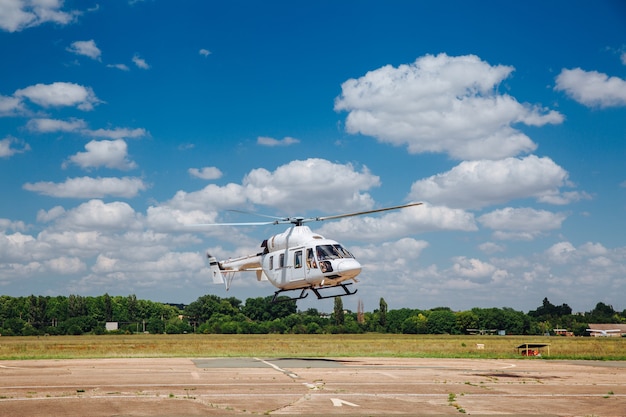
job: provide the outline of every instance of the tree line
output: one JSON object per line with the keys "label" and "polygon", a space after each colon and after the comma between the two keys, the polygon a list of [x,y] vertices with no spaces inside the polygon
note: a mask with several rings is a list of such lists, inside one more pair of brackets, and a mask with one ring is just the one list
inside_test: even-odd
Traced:
{"label": "tree line", "polygon": [[[32,296],[22,297],[0,296],[0,335],[71,335],[117,333],[206,333],[239,334],[294,333],[303,334],[380,332],[378,333],[428,334],[503,333],[522,335],[553,334],[555,328],[566,329],[577,335],[585,335],[590,323],[626,323],[626,310],[617,313],[612,306],[600,302],[589,312],[573,314],[568,304],[554,305],[545,297],[540,307],[526,313],[509,308],[476,308],[456,312],[445,306],[426,310],[403,308],[390,310],[382,297],[378,308],[370,312],[344,310],[341,297],[335,298],[333,313],[325,314],[314,308],[299,312],[295,303],[290,301],[272,302],[272,296],[249,298],[244,302],[234,297],[223,298],[213,295],[205,295],[188,305],[174,305],[139,299],[134,295],[116,296],[105,294],[101,296]],[[106,331],[106,322],[117,322],[118,330]]]}

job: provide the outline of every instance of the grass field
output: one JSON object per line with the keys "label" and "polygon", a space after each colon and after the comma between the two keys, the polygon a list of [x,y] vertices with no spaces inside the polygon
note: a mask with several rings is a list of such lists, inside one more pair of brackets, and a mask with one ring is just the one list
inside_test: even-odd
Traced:
{"label": "grass field", "polygon": [[[559,359],[611,360],[626,360],[626,338],[490,336],[405,335],[373,334],[353,335],[198,335],[194,334],[178,335],[152,335],[146,334],[126,335],[22,337],[0,337],[0,360],[31,359],[104,358],[137,357],[248,357],[252,356],[271,357],[422,357],[445,358],[521,358],[516,347],[524,343],[548,343],[550,348],[542,351],[542,358]],[[484,349],[477,349],[478,344],[484,345]]]}

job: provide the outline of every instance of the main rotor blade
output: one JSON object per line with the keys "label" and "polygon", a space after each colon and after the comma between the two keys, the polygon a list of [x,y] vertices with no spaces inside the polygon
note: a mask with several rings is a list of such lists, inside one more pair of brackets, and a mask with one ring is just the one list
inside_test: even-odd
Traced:
{"label": "main rotor blade", "polygon": [[411,203],[404,205],[390,207],[372,210],[344,214],[327,216],[323,216],[315,218],[316,221],[320,221],[350,217],[368,214],[387,211],[400,209],[424,204],[420,202],[418,203]]}
{"label": "main rotor blade", "polygon": [[276,221],[271,221],[273,222],[259,222],[225,223],[208,223],[194,224],[188,225],[186,226],[193,227],[216,226],[249,226],[270,225],[277,224],[280,222]]}
{"label": "main rotor blade", "polygon": [[234,209],[228,209],[227,211],[244,214],[248,214],[256,216],[261,217],[269,218],[277,220],[285,220],[285,217],[274,216],[252,212]]}

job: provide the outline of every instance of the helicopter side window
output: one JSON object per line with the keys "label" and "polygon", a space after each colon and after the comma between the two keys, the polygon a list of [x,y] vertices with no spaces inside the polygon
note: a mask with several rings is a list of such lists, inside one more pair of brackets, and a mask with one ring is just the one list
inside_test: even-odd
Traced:
{"label": "helicopter side window", "polygon": [[279,257],[279,268],[283,268],[284,266],[284,256],[285,258],[284,254],[280,254]]}
{"label": "helicopter side window", "polygon": [[301,250],[294,252],[294,268],[301,268],[302,266],[302,250]]}
{"label": "helicopter side window", "polygon": [[272,256],[270,256],[269,261],[269,269],[272,270],[273,270],[274,257]]}

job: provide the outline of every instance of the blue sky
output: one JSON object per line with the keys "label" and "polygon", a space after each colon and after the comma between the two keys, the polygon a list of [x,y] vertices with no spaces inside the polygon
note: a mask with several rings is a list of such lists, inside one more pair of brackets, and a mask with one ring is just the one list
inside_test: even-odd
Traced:
{"label": "blue sky", "polygon": [[[218,228],[190,233],[188,224],[260,220],[228,209],[275,215],[329,215],[421,201],[425,205],[397,212],[310,225],[315,230],[346,245],[363,265],[357,296],[344,298],[344,307],[355,310],[359,298],[370,312],[383,296],[391,308],[435,308],[510,307],[524,311],[537,308],[546,296],[554,304],[568,303],[574,311],[588,311],[601,301],[621,311],[626,287],[626,170],[626,6],[620,1],[567,1],[510,3],[492,2],[337,1],[287,2],[48,1],[0,0],[0,151],[0,293],[11,295],[135,295],[156,301],[189,303],[205,293],[241,298],[272,295],[272,285],[256,282],[254,274],[239,276],[229,292],[211,283],[205,259],[207,249],[220,258],[256,253],[261,241],[284,227]],[[304,301],[298,307],[332,310],[332,301]]]}

